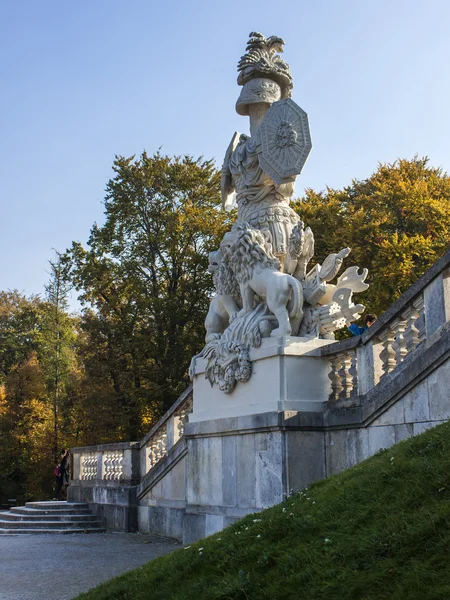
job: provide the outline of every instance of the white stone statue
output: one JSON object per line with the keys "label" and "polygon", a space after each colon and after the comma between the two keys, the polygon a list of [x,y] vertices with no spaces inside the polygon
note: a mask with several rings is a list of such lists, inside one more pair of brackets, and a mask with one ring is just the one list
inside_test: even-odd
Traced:
{"label": "white stone statue", "polygon": [[[235,133],[226,152],[222,170],[222,206],[227,211],[237,205],[237,219],[231,231],[224,236],[220,249],[210,255],[210,271],[214,273],[216,292],[206,318],[206,345],[200,354],[208,363],[205,373],[210,382],[229,394],[238,381],[247,381],[251,375],[250,348],[259,346],[263,337],[299,336],[309,338],[334,339],[333,332],[358,318],[365,306],[353,304],[352,294],[367,289],[365,269],[360,275],[357,267],[349,267],[333,286],[330,282],[338,273],[350,249],[346,248],[328,257],[321,266],[317,264],[308,272],[307,267],[314,254],[314,235],[290,205],[296,177],[301,171],[312,148],[307,114],[290,98],[293,86],[289,66],[276,54],[283,51],[284,41],[274,35],[266,39],[262,34],[253,32],[238,66],[238,84],[243,87],[236,104],[237,113],[250,119],[250,135]],[[192,376],[195,369],[195,356],[190,371]]]}
{"label": "white stone statue", "polygon": [[290,275],[281,271],[279,260],[273,255],[270,240],[270,231],[253,229],[245,223],[237,226],[232,234],[225,237],[221,245],[222,259],[227,261],[239,286],[243,307],[237,314],[236,319],[252,312],[255,305],[255,298],[265,301],[269,310],[276,318],[278,326],[271,331],[271,336],[276,337],[291,335],[293,326],[297,331],[303,314],[303,290],[299,281]]}

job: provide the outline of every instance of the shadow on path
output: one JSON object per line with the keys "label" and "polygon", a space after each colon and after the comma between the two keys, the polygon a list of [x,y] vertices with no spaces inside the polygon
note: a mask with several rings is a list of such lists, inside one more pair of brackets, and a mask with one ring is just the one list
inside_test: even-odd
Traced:
{"label": "shadow on path", "polygon": [[117,533],[104,534],[28,535],[0,535],[0,600],[70,600],[77,595],[94,587],[103,582],[181,547],[175,540],[148,535]]}

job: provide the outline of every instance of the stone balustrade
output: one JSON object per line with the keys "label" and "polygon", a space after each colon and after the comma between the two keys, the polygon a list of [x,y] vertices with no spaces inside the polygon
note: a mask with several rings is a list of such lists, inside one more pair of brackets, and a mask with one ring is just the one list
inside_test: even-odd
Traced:
{"label": "stone balustrade", "polygon": [[330,405],[340,408],[344,408],[358,405],[361,397],[397,368],[426,340],[431,336],[450,319],[450,251],[423,276],[370,328],[361,336],[347,339],[322,348],[322,356],[327,356],[330,364],[329,378],[331,383]]}
{"label": "stone balustrade", "polygon": [[193,408],[192,389],[193,388],[189,387],[153,428],[141,443],[144,451],[141,455],[141,471],[143,476],[149,472],[160,460],[166,456],[169,451],[178,441],[184,434],[184,427]]}
{"label": "stone balustrade", "polygon": [[121,482],[136,479],[139,475],[136,468],[137,459],[136,454],[139,450],[139,445],[133,442],[129,443],[128,442],[88,447],[76,448],[71,449],[73,460],[72,480],[86,483],[93,482]]}
{"label": "stone balustrade", "polygon": [[84,481],[89,481],[97,479],[97,460],[98,460],[96,452],[87,452],[80,455],[80,479]]}
{"label": "stone balustrade", "polygon": [[138,481],[155,466],[184,435],[184,428],[193,407],[192,394],[192,388],[189,387],[141,442],[121,443],[110,444],[72,449],[73,461],[72,481],[87,482],[108,482],[108,486],[134,480]]}
{"label": "stone balustrade", "polygon": [[105,452],[102,457],[103,461],[102,479],[110,481],[112,480],[119,481],[123,479],[124,473],[123,466],[124,452],[119,450],[120,451]]}

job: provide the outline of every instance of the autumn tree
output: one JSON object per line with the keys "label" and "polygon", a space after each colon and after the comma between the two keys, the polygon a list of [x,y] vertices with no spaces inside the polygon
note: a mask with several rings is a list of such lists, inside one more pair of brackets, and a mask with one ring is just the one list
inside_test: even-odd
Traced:
{"label": "autumn tree", "polygon": [[351,247],[352,253],[347,261],[368,268],[370,288],[359,298],[369,312],[382,313],[450,247],[450,177],[439,168],[429,166],[429,159],[416,157],[411,160],[400,159],[392,164],[380,164],[375,173],[365,180],[354,180],[351,185],[341,190],[328,189],[324,192],[316,192],[311,189],[307,190],[304,198],[299,199],[294,207],[314,232],[316,243],[315,261],[320,262],[329,254],[347,246]]}
{"label": "autumn tree", "polygon": [[213,283],[207,269],[209,252],[217,247],[225,230],[230,227],[229,217],[218,209],[220,177],[211,161],[189,157],[149,156],[144,152],[139,159],[116,157],[113,168],[116,175],[107,183],[105,203],[105,222],[103,226],[93,225],[87,247],[75,242],[66,258],[70,260],[72,283],[81,292],[80,300],[84,308],[81,326],[86,340],[86,369],[92,375],[106,377],[113,387],[111,398],[122,426],[121,436],[125,439],[135,438],[143,432],[142,423],[148,423],[167,409],[188,382],[187,372],[190,359],[203,346],[204,332],[203,325]]}
{"label": "autumn tree", "polygon": [[54,480],[53,471],[52,439],[53,435],[51,404],[48,402],[43,374],[35,352],[30,357],[14,368],[7,377],[1,391],[0,426],[1,443],[0,448],[0,495],[4,497],[6,490],[9,497],[25,499],[43,497],[51,497]]}
{"label": "autumn tree", "polygon": [[43,374],[38,361],[37,354],[42,323],[42,303],[39,297],[34,296],[30,298],[16,291],[0,292],[0,487],[0,503],[11,497],[26,499],[40,493],[49,494],[53,483],[52,472],[52,451],[51,437],[52,431],[51,408],[49,403]]}

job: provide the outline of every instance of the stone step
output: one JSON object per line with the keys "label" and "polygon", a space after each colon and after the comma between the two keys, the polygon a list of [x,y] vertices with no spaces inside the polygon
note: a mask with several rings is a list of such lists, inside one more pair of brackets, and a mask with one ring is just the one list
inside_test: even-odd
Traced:
{"label": "stone step", "polygon": [[10,512],[15,514],[30,515],[68,515],[72,514],[83,515],[87,515],[92,514],[90,509],[75,509],[67,507],[63,509],[54,510],[49,508],[47,509],[41,509],[22,507],[14,507],[10,509]]}
{"label": "stone step", "polygon": [[31,529],[38,528],[61,529],[71,529],[76,528],[76,529],[88,527],[100,527],[100,523],[97,521],[68,521],[64,522],[58,521],[36,521],[32,522],[26,521],[22,521],[6,520],[0,519],[0,528],[5,529]]}
{"label": "stone step", "polygon": [[74,521],[95,521],[97,520],[96,516],[90,513],[86,514],[62,514],[64,515],[56,514],[32,514],[28,513],[24,514],[9,512],[0,512],[0,520],[4,520],[20,522],[51,521],[67,522]]}
{"label": "stone step", "polygon": [[26,502],[25,505],[26,508],[32,508],[50,510],[48,509],[57,510],[63,510],[68,508],[79,509],[89,509],[89,505],[86,503],[72,503],[65,501],[42,501],[38,502]]}
{"label": "stone step", "polygon": [[45,502],[27,502],[25,506],[14,507],[9,511],[0,512],[0,534],[19,534],[52,533],[56,534],[67,533],[99,533],[105,531],[97,517],[93,514],[87,503],[78,503],[47,501]]}
{"label": "stone step", "polygon": [[60,529],[48,529],[44,528],[24,529],[9,529],[0,527],[0,535],[32,534],[69,534],[92,533],[105,533],[105,528],[97,527],[76,528]]}

